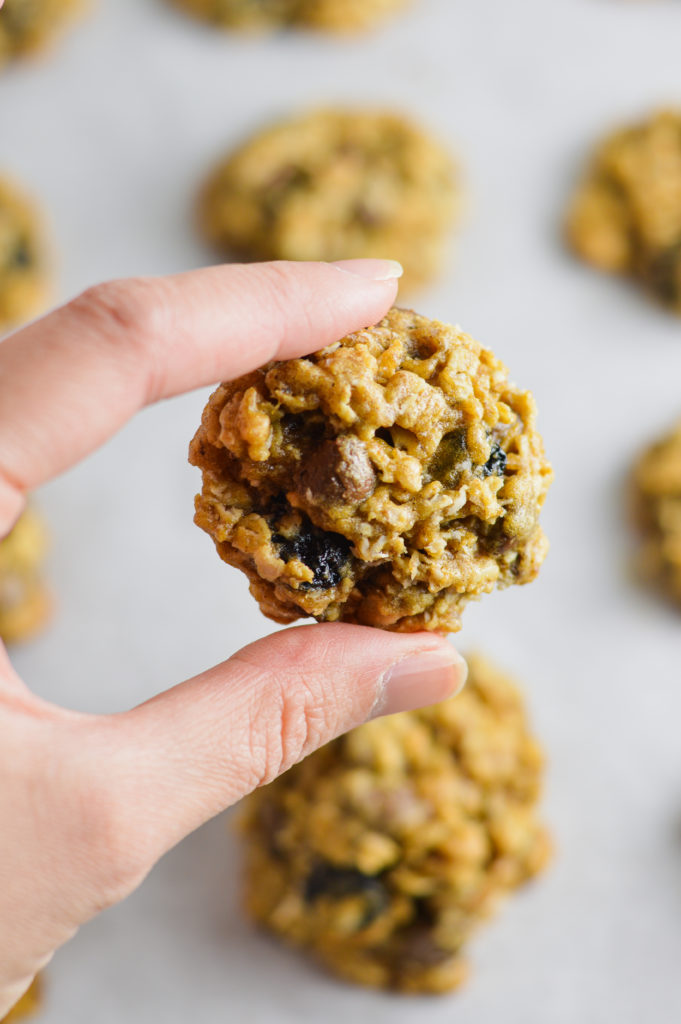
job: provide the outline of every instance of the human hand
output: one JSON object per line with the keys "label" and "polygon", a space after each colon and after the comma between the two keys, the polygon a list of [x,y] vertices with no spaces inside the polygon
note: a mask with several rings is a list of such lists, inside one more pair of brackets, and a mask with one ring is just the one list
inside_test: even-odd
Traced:
{"label": "human hand", "polygon": [[[0,644],[0,1018],[13,1005],[54,951],[99,911],[131,894],[165,851],[204,822],[337,735],[373,716],[438,702],[463,686],[466,665],[444,638],[435,634],[395,634],[344,623],[290,628],[248,646],[218,666],[125,713],[99,717],[63,709],[36,698],[18,678]],[[97,287],[0,343],[0,537],[6,535],[23,507],[26,493],[62,471],[101,444],[143,406],[178,393],[244,373],[270,360],[303,356],[381,318],[396,296],[395,265],[374,259],[341,264],[271,264],[215,267],[172,277],[111,282]]]}

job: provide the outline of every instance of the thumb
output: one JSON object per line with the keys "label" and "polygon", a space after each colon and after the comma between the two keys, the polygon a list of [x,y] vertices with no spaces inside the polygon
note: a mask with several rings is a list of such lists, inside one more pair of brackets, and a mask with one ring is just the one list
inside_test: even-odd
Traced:
{"label": "thumb", "polygon": [[434,633],[398,634],[347,624],[327,624],[291,628],[249,645],[222,664],[116,718],[118,777],[111,780],[121,801],[121,774],[131,787],[122,804],[134,815],[129,828],[139,837],[144,833],[148,855],[155,859],[191,831],[263,783],[268,782],[320,746],[369,718],[438,702],[458,692],[465,682],[466,663],[444,638]]}

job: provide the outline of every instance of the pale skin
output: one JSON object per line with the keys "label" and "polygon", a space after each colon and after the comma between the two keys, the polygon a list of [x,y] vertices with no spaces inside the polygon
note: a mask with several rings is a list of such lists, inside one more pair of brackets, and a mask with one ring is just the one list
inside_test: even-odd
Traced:
{"label": "pale skin", "polygon": [[[465,663],[443,637],[433,633],[395,634],[347,624],[322,624],[288,629],[251,644],[221,664],[122,714],[98,716],[67,710],[35,697],[18,677],[0,644],[0,1018],[11,1008],[56,949],[97,913],[130,895],[163,854],[194,829],[334,737],[374,716],[413,708],[454,696],[465,680]],[[91,453],[146,404],[242,374],[270,360],[304,355],[378,320],[395,300],[399,266],[386,261],[362,260],[337,265],[284,263],[210,268],[171,277],[116,281],[96,287],[0,343],[0,537],[12,528],[30,491]]]}

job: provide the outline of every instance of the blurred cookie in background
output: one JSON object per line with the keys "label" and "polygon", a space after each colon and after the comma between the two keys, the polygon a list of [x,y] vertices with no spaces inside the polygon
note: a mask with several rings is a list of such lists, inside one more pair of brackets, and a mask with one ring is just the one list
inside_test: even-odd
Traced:
{"label": "blurred cookie in background", "polygon": [[246,907],[254,919],[289,943],[310,950],[328,969],[352,982],[411,993],[444,992],[460,985],[468,971],[461,949],[479,923],[490,915],[501,897],[544,869],[551,854],[550,840],[536,813],[543,773],[543,755],[528,726],[523,699],[511,680],[479,655],[470,659],[469,683],[458,697],[430,708],[374,720],[325,746],[246,800],[243,817]]}
{"label": "blurred cookie in background", "polygon": [[46,304],[51,290],[50,274],[46,252],[47,248],[39,213],[34,205],[17,186],[6,178],[0,176],[0,333],[37,315]]}
{"label": "blurred cookie in background", "polygon": [[36,1013],[40,1008],[42,1004],[42,986],[39,976],[33,982],[27,991],[6,1017],[2,1018],[0,1024],[15,1024],[15,1022],[22,1021]]}
{"label": "blurred cookie in background", "polygon": [[9,644],[27,639],[40,629],[49,617],[51,606],[49,592],[43,580],[42,569],[48,546],[47,531],[42,519],[33,507],[29,507],[23,513],[10,533],[0,541],[0,639]]}
{"label": "blurred cookie in background", "polygon": [[200,227],[205,238],[224,252],[251,259],[330,260],[359,257],[391,258],[401,262],[405,272],[400,287],[411,290],[435,278],[444,259],[445,242],[459,205],[459,187],[454,161],[443,146],[412,122],[398,114],[381,111],[325,109],[289,119],[258,133],[219,163],[203,187],[199,201]]}
{"label": "blurred cookie in background", "polygon": [[256,31],[286,27],[304,27],[335,32],[345,32],[366,29],[407,5],[410,0],[170,0],[174,5],[203,20],[225,28],[233,28]]}
{"label": "blurred cookie in background", "polygon": [[612,134],[597,148],[568,213],[567,232],[570,243],[580,257],[600,269],[634,277],[663,304],[681,315],[681,110],[656,112],[647,120]]}
{"label": "blurred cookie in background", "polygon": [[83,0],[5,0],[0,12],[0,68],[7,61],[47,48],[64,28],[85,6]]}
{"label": "blurred cookie in background", "polygon": [[636,520],[643,538],[639,561],[639,569],[643,578],[655,584],[673,601],[681,607],[681,420],[673,430],[644,451],[635,465],[633,476]]}

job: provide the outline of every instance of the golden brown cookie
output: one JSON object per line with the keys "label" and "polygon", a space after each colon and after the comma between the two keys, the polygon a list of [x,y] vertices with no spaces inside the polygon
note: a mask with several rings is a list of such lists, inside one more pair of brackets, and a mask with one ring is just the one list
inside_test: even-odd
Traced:
{"label": "golden brown cookie", "polygon": [[27,991],[6,1017],[2,1018],[1,1024],[14,1024],[14,1022],[24,1019],[35,1014],[40,1007],[42,1002],[42,986],[39,977],[36,977]]}
{"label": "golden brown cookie", "polygon": [[0,179],[0,332],[30,318],[38,313],[46,302],[50,290],[45,243],[38,213],[32,204],[17,187],[5,179]]}
{"label": "golden brown cookie", "polygon": [[406,5],[409,0],[170,0],[176,5],[196,17],[222,27],[250,30],[260,30],[295,26],[338,32],[354,31],[369,28]]}
{"label": "golden brown cookie", "polygon": [[334,741],[246,800],[243,817],[246,908],[257,921],[291,944],[307,948],[332,971],[353,982],[408,992],[442,992],[458,986],[468,973],[461,950],[474,928],[492,912],[500,898],[544,868],[550,853],[550,841],[536,814],[543,767],[542,751],[530,733],[521,696],[506,676],[480,657],[471,658],[468,684],[459,697],[431,708],[375,720]]}
{"label": "golden brown cookie", "polygon": [[383,112],[322,110],[276,124],[252,138],[218,165],[203,188],[199,202],[200,227],[206,238],[221,249],[251,259],[330,260],[360,257],[399,259],[405,271],[402,283],[407,289],[422,285],[436,276],[442,262],[445,243],[457,207],[458,189],[454,164],[442,146],[402,116]]}
{"label": "golden brown cookie", "polygon": [[493,589],[534,580],[548,547],[538,519],[552,475],[535,423],[536,411],[532,396],[509,383],[506,369],[491,352],[457,328],[395,308],[376,327],[359,331],[308,357],[271,364],[236,381],[222,384],[210,399],[190,449],[190,461],[203,471],[203,492],[197,497],[195,522],[212,537],[222,559],[246,572],[263,613],[281,623],[304,616],[361,623],[394,630],[459,630],[462,610],[469,600]]}
{"label": "golden brown cookie", "polygon": [[634,276],[664,304],[681,314],[681,111],[663,111],[630,128],[619,131],[606,139],[597,149],[568,214],[567,229],[569,239],[576,252],[585,260],[604,270]]}
{"label": "golden brown cookie", "polygon": [[38,630],[47,619],[51,606],[49,594],[42,578],[42,569],[47,547],[47,535],[43,522],[33,509],[29,508],[22,515],[9,535],[0,541],[0,638],[6,643],[18,642],[27,638]]}
{"label": "golden brown cookie", "polygon": [[658,585],[674,601],[681,606],[681,421],[674,430],[644,451],[634,467],[634,484],[636,515],[643,537],[640,561],[641,574]]}
{"label": "golden brown cookie", "polygon": [[6,0],[0,11],[0,68],[5,61],[43,49],[50,44],[61,31],[84,6],[83,0]]}

